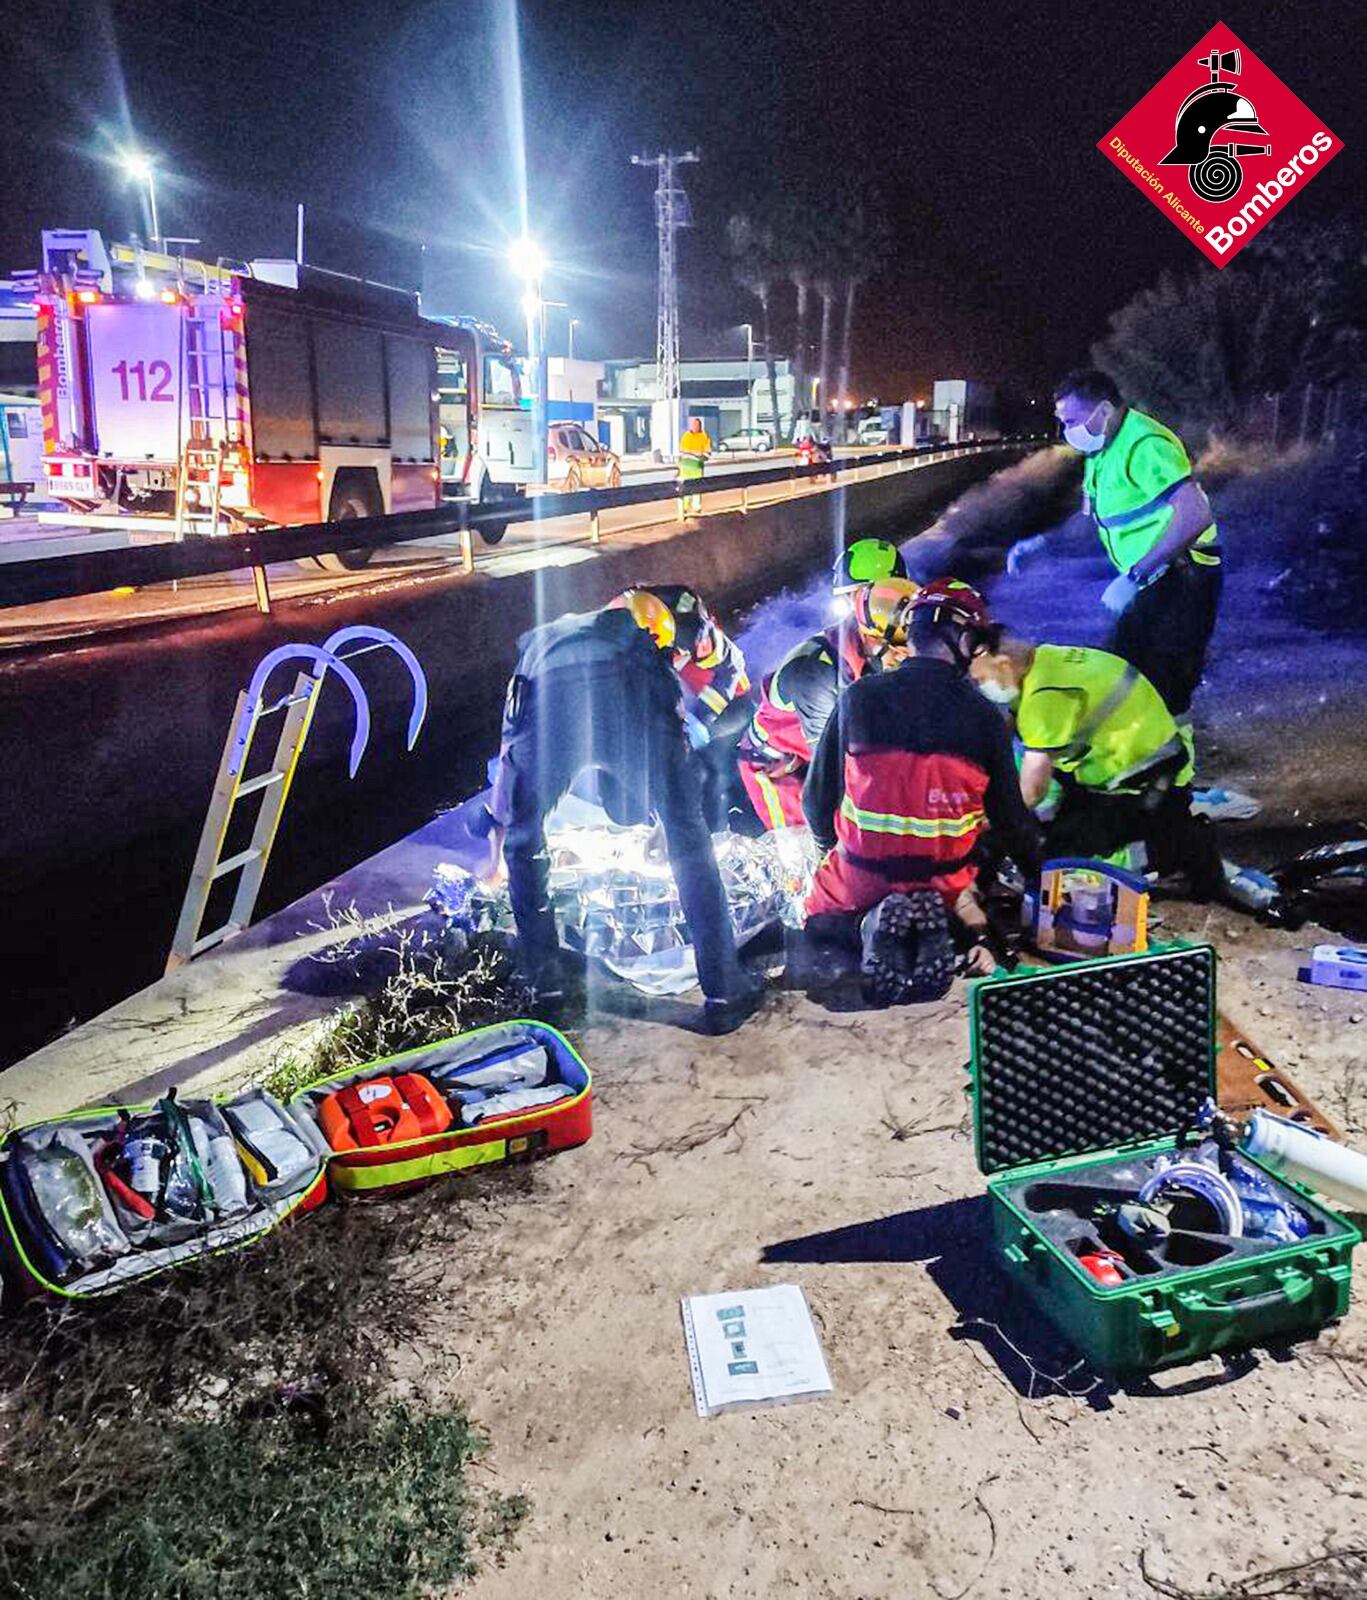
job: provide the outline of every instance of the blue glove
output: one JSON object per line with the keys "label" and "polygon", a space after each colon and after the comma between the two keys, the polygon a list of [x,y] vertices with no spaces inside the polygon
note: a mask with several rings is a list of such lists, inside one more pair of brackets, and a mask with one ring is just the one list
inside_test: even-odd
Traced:
{"label": "blue glove", "polygon": [[1104,608],[1111,614],[1118,617],[1128,608],[1140,590],[1140,586],[1127,573],[1119,575],[1113,579],[1102,593],[1101,602]]}
{"label": "blue glove", "polygon": [[1041,534],[1019,540],[1010,547],[1007,555],[1006,568],[1008,575],[1017,577],[1025,562],[1046,546],[1046,536]]}
{"label": "blue glove", "polygon": [[695,716],[690,713],[685,713],[684,721],[689,744],[692,750],[697,751],[706,747],[710,742],[710,733],[707,727]]}

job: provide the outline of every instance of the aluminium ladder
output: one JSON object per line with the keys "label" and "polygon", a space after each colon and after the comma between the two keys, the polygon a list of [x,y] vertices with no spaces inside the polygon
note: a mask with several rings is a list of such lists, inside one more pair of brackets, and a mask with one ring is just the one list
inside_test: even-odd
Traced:
{"label": "aluminium ladder", "polygon": [[[350,691],[357,715],[349,752],[349,776],[354,777],[369,740],[370,714],[365,690],[347,660],[383,647],[395,651],[413,680],[414,698],[407,731],[407,749],[413,749],[427,712],[427,684],[422,668],[409,648],[383,628],[361,625],[338,629],[321,647],[303,644],[282,645],[262,659],[236,703],[167,964],[168,973],[248,927],[300,757],[311,727],[320,689],[329,670],[336,674]],[[258,728],[267,718],[284,713],[269,768],[249,778],[243,776]],[[238,802],[254,794],[262,795],[248,846],[232,855],[222,855]],[[203,933],[203,920],[214,885],[239,872],[228,919],[218,928]],[[288,694],[269,702],[265,698],[266,683],[277,667],[291,660],[305,662]],[[344,658],[338,651],[349,643],[361,643]]]}
{"label": "aluminium ladder", "polygon": [[[228,445],[241,443],[241,415],[234,382],[230,383],[230,356],[221,303],[215,298],[192,304],[184,323],[183,341],[184,381],[189,437],[183,447],[178,468],[175,507],[176,535],[182,537],[187,517],[208,518],[211,535],[219,532],[223,464]],[[200,503],[190,513],[187,492],[193,481],[206,483],[210,488],[209,505]]]}

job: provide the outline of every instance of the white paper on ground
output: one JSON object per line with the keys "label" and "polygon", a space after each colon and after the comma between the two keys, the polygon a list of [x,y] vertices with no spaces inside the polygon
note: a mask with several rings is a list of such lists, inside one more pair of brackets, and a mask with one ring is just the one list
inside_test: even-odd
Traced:
{"label": "white paper on ground", "polygon": [[785,1403],[818,1398],[831,1393],[833,1385],[802,1288],[793,1284],[770,1288],[686,1297],[680,1302],[697,1414],[708,1418],[730,1408]]}

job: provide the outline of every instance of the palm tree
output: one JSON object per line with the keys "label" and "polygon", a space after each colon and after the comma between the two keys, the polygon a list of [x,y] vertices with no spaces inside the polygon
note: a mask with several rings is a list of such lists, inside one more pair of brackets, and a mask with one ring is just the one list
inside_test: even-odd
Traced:
{"label": "palm tree", "polygon": [[778,440],[781,432],[777,392],[777,375],[771,335],[771,305],[774,286],[782,274],[773,227],[746,214],[736,214],[728,222],[728,236],[735,274],[738,281],[760,302],[762,339],[769,386],[774,441]]}
{"label": "palm tree", "polygon": [[833,360],[834,310],[842,268],[841,243],[842,227],[838,211],[828,207],[820,215],[820,222],[814,234],[812,256],[812,282],[821,302],[818,397],[818,403],[822,416],[832,406],[831,376]]}
{"label": "palm tree", "polygon": [[799,202],[785,207],[784,225],[780,249],[787,278],[795,290],[795,328],[792,367],[794,384],[792,414],[789,427],[795,427],[798,417],[809,408],[809,376],[807,368],[809,304],[814,284],[816,246],[810,208]]}
{"label": "palm tree", "polygon": [[[837,389],[842,398],[848,399],[850,375],[853,314],[858,289],[880,270],[888,250],[888,231],[882,215],[867,200],[859,200],[849,210],[845,221],[843,245],[841,253],[844,304]],[[846,411],[839,413],[842,439],[844,436]]]}

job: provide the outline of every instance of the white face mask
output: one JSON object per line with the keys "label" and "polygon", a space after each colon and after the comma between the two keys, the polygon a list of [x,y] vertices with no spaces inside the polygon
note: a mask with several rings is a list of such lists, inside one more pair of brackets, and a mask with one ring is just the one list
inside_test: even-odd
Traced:
{"label": "white face mask", "polygon": [[[1085,422],[1066,426],[1063,431],[1066,442],[1081,453],[1089,455],[1099,452],[1106,444],[1106,428],[1104,419],[1100,431],[1092,431]],[[1098,412],[1103,410],[1104,402],[1089,415],[1088,422],[1095,418]]]}
{"label": "white face mask", "polygon": [[979,691],[994,704],[1007,709],[1014,708],[1020,699],[1019,690],[994,680],[981,680],[976,682]]}

